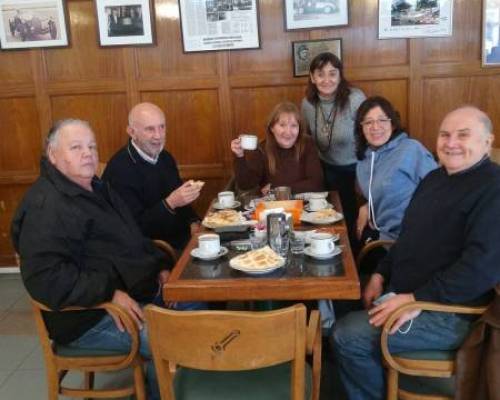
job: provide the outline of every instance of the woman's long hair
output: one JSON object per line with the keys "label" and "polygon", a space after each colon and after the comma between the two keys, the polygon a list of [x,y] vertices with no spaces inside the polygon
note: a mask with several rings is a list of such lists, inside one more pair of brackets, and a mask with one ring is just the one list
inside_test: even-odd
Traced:
{"label": "woman's long hair", "polygon": [[266,137],[265,150],[268,160],[268,166],[271,176],[276,173],[277,162],[277,158],[279,146],[271,129],[278,121],[282,114],[291,114],[296,120],[299,125],[299,132],[296,140],[292,148],[294,152],[295,158],[298,162],[303,153],[305,145],[304,127],[301,115],[296,105],[290,102],[283,102],[276,105],[269,117],[266,127]]}
{"label": "woman's long hair", "polygon": [[365,158],[365,152],[368,146],[368,143],[363,132],[363,127],[361,123],[364,119],[367,113],[374,108],[380,107],[385,114],[391,121],[392,134],[389,140],[390,141],[405,131],[401,124],[400,114],[386,98],[379,96],[374,96],[366,99],[359,107],[356,115],[355,124],[356,154],[359,161]]}
{"label": "woman's long hair", "polygon": [[311,75],[317,70],[322,68],[327,65],[330,64],[339,71],[339,78],[340,78],[338,86],[334,94],[334,99],[340,111],[344,109],[348,102],[349,96],[351,92],[351,86],[344,76],[343,65],[339,58],[332,53],[328,52],[318,54],[311,62],[309,69],[310,75],[309,73],[308,84],[306,90],[306,98],[311,104],[315,105],[320,101],[318,89],[311,79]]}

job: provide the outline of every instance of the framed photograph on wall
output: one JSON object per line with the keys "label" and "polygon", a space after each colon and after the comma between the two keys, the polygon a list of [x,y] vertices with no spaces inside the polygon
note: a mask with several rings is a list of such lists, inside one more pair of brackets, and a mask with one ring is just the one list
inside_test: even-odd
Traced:
{"label": "framed photograph on wall", "polygon": [[95,0],[95,4],[98,24],[98,31],[99,41],[101,46],[141,46],[154,44],[154,9],[152,0]]}
{"label": "framed photograph on wall", "polygon": [[330,52],[336,55],[340,59],[342,59],[342,40],[339,38],[332,39],[306,40],[292,42],[293,66],[294,77],[307,76],[309,73],[309,65],[313,58],[317,55],[324,52]]}
{"label": "framed photograph on wall", "polygon": [[482,36],[482,66],[500,66],[500,0],[483,0],[483,13]]}
{"label": "framed photograph on wall", "polygon": [[306,29],[312,29],[326,27],[344,26],[348,24],[348,0],[284,0],[285,30]]}
{"label": "framed photograph on wall", "polygon": [[66,15],[65,2],[61,0],[0,0],[0,45],[2,50],[42,47],[61,47],[68,46],[67,19]]}
{"label": "framed photograph on wall", "polygon": [[179,0],[179,4],[183,45],[184,52],[196,52],[241,49],[251,49],[260,48],[259,27],[258,0]]}
{"label": "framed photograph on wall", "polygon": [[451,36],[452,32],[453,8],[453,0],[379,0],[379,39],[428,37]]}

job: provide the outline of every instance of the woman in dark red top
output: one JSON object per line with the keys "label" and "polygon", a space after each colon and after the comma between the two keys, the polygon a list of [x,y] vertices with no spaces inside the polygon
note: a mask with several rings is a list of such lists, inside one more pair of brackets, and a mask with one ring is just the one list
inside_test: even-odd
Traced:
{"label": "woman in dark red top", "polygon": [[278,103],[271,114],[266,129],[266,138],[255,151],[244,151],[241,146],[240,139],[234,139],[231,143],[231,149],[235,156],[234,166],[235,170],[235,177],[238,188],[245,190],[257,188],[265,195],[271,187],[282,186],[290,186],[293,193],[316,191],[323,191],[323,174],[316,148],[310,137],[306,135],[300,113],[295,104],[288,102]]}

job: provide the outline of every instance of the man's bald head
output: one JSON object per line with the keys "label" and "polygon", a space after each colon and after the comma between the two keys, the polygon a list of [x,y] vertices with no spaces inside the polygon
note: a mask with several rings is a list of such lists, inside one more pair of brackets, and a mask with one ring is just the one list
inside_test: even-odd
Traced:
{"label": "man's bald head", "polygon": [[132,139],[135,145],[152,158],[156,158],[163,148],[165,143],[165,135],[166,129],[165,116],[162,110],[154,104],[145,102],[136,105],[131,110],[128,117],[129,123],[127,132]]}

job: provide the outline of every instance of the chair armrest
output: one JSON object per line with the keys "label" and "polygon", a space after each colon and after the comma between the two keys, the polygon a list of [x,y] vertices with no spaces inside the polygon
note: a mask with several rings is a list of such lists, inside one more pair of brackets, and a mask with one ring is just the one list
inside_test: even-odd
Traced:
{"label": "chair armrest", "polygon": [[487,307],[477,307],[458,305],[454,305],[430,302],[415,301],[415,302],[406,303],[399,307],[390,314],[382,329],[381,340],[381,349],[386,362],[394,369],[404,374],[411,375],[415,375],[414,371],[403,366],[395,360],[388,350],[388,338],[390,330],[398,318],[405,312],[410,310],[419,309],[423,311],[429,311],[455,313],[466,314],[474,314],[478,315],[483,314]]}
{"label": "chair armrest", "polygon": [[[57,311],[57,312],[78,311],[102,309],[119,317],[125,327],[131,338],[131,347],[127,357],[117,365],[117,369],[125,368],[130,365],[139,352],[140,343],[138,327],[123,307],[110,302],[106,302],[90,307],[81,307],[75,306],[67,307]],[[32,299],[31,300],[34,307],[47,312],[55,312],[55,311],[44,305]]]}
{"label": "chair armrest", "polygon": [[173,266],[175,265],[178,259],[177,253],[173,247],[168,243],[165,241],[158,239],[156,239],[152,241],[156,246],[158,248],[164,252],[167,256],[169,256],[173,264]]}
{"label": "chair armrest", "polygon": [[392,240],[376,240],[368,242],[366,245],[365,244],[358,255],[356,260],[356,264],[358,267],[360,266],[362,261],[367,255],[369,253],[376,248],[381,247],[390,247],[396,241]]}

